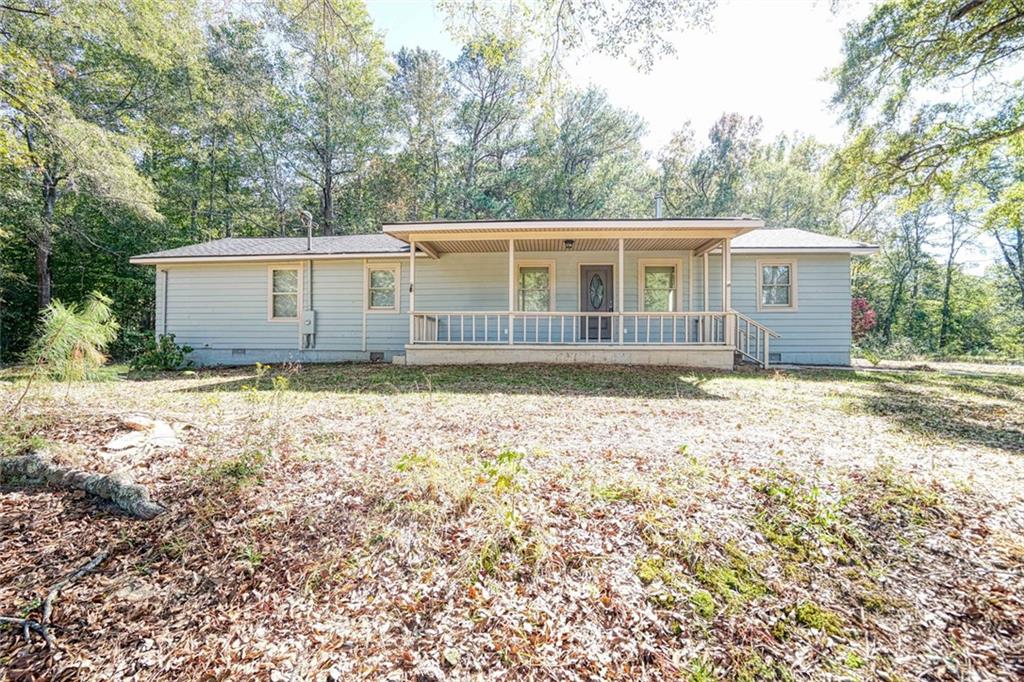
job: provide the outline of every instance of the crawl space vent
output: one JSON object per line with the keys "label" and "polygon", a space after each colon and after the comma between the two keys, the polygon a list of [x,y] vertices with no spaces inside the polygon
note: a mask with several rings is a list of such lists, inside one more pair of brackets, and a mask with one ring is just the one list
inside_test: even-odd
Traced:
{"label": "crawl space vent", "polygon": [[769,361],[773,363],[782,363],[782,355],[778,351],[774,353],[769,353]]}
{"label": "crawl space vent", "polygon": [[371,352],[369,356],[371,363],[382,363],[384,360],[384,352]]}

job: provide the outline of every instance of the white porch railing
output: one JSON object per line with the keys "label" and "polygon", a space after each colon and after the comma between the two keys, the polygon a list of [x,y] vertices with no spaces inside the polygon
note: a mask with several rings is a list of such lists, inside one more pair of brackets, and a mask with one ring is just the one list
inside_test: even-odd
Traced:
{"label": "white porch railing", "polygon": [[684,312],[662,313],[632,312],[612,313],[553,312],[462,311],[447,312],[415,312],[413,316],[411,344],[472,345],[614,346],[731,346],[744,356],[766,368],[769,360],[769,339],[778,335],[750,318],[735,312]]}
{"label": "white porch railing", "polygon": [[558,312],[468,312],[416,312],[413,316],[413,343],[452,344],[511,344],[574,345],[602,344],[651,345],[724,345],[730,314],[723,312],[646,313],[642,312],[608,313]]}
{"label": "white porch railing", "polygon": [[736,321],[735,347],[740,354],[764,368],[768,368],[770,361],[770,339],[780,336],[767,327],[740,313],[733,311]]}

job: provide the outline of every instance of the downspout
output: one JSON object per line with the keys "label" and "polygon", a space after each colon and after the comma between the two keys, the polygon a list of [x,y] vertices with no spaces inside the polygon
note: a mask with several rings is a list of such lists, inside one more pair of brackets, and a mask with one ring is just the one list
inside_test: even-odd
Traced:
{"label": "downspout", "polygon": [[163,288],[162,297],[163,301],[162,306],[162,332],[161,336],[166,336],[168,332],[168,299],[169,277],[169,270],[165,269],[162,271],[163,275]]}
{"label": "downspout", "polygon": [[[316,345],[316,337],[313,288],[314,284],[314,262],[311,258],[306,261],[303,271],[303,314],[300,322],[301,330],[301,338],[300,349],[313,349]],[[306,228],[307,237],[306,252],[311,255],[313,243],[313,218],[310,212],[304,210],[300,212],[300,216]]]}

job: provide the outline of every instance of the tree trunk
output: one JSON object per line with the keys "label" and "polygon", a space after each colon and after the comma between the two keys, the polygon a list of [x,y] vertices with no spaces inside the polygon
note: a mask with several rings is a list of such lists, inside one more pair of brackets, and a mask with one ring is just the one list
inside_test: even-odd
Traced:
{"label": "tree trunk", "polygon": [[891,341],[892,335],[892,327],[898,308],[903,296],[903,292],[906,275],[902,273],[894,284],[887,310],[881,326],[881,334],[884,345],[888,345]]}
{"label": "tree trunk", "polygon": [[214,131],[212,139],[212,146],[208,156],[209,166],[209,178],[207,222],[207,230],[212,233],[214,226],[217,161],[216,157],[217,151],[218,140],[216,131]]}
{"label": "tree trunk", "polygon": [[334,210],[333,199],[333,178],[330,167],[330,162],[325,160],[323,171],[322,190],[321,200],[322,208],[323,233],[326,237],[333,235]]}
{"label": "tree trunk", "polygon": [[951,306],[950,302],[951,292],[952,277],[954,265],[953,254],[951,251],[950,257],[947,261],[943,291],[942,304],[941,320],[939,336],[939,349],[944,349],[947,345],[951,322]]}
{"label": "tree trunk", "polygon": [[120,473],[103,475],[56,465],[46,453],[33,453],[26,455],[0,458],[0,484],[7,485],[45,484],[57,487],[77,489],[110,501],[130,515],[144,519],[151,519],[164,512],[165,508],[151,500],[147,489],[133,482],[128,475]]}
{"label": "tree trunk", "polygon": [[42,309],[49,305],[52,299],[52,276],[50,262],[53,245],[53,219],[57,194],[57,184],[50,172],[44,172],[43,179],[43,209],[40,226],[36,236],[37,301],[38,308]]}
{"label": "tree trunk", "polygon": [[1024,230],[1017,228],[1012,233],[1015,243],[1003,239],[1002,235],[998,229],[994,233],[1005,263],[1019,290],[1019,304],[1024,309]]}

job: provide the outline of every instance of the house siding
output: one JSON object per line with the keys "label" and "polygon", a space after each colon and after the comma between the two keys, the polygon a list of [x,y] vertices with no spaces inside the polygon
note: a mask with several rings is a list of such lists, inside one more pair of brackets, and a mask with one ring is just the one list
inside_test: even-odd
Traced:
{"label": "house siding", "polygon": [[[851,344],[851,315],[850,256],[846,254],[805,254],[799,255],[773,254],[769,257],[734,253],[732,259],[732,305],[734,309],[775,331],[781,338],[771,340],[771,353],[781,353],[780,361],[784,363],[830,365],[849,365]],[[797,270],[797,310],[759,312],[756,297],[758,272],[756,263],[759,258],[795,261]]]}
{"label": "house siding", "polygon": [[[364,260],[304,261],[303,305],[316,310],[317,322],[315,349],[300,349],[299,323],[267,321],[268,263],[165,265],[156,270],[156,332],[174,334],[178,343],[194,347],[193,359],[200,364],[245,364],[255,362],[314,361],[367,361],[373,352],[383,353],[385,361],[404,353],[409,331],[409,258],[401,257],[391,260],[372,259],[373,264],[392,263],[400,266],[399,310],[395,312],[365,312]],[[781,362],[848,365],[850,348],[849,255],[794,255],[798,263],[798,311],[758,313],[756,302],[756,255],[733,255],[733,308],[778,332],[782,337],[772,341],[772,353],[782,353]],[[416,310],[426,312],[461,311],[505,311],[508,305],[508,253],[448,254],[437,260],[420,257],[416,262]],[[638,261],[671,258],[681,261],[677,309],[703,310],[703,259],[684,252],[626,252],[624,264],[624,311],[637,311],[639,302]],[[516,262],[549,261],[555,265],[555,310],[562,313],[579,310],[579,266],[585,264],[618,264],[617,251],[600,252],[517,252]],[[721,310],[721,258],[716,254],[709,256],[709,310]],[[168,281],[164,295],[164,270]]]}

